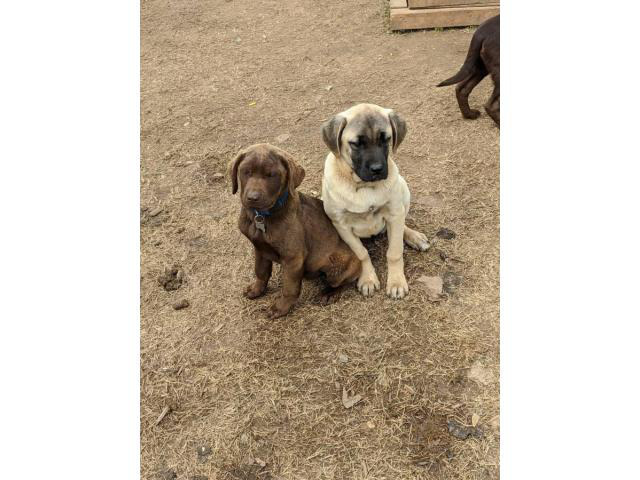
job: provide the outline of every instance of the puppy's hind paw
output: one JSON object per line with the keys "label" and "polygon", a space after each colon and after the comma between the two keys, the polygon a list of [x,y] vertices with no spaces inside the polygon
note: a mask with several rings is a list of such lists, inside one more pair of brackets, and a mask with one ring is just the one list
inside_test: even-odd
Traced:
{"label": "puppy's hind paw", "polygon": [[470,120],[477,119],[481,114],[480,110],[472,109],[467,114],[463,114],[463,117]]}
{"label": "puppy's hind paw", "polygon": [[250,299],[254,299],[259,297],[264,294],[266,290],[266,286],[262,282],[258,280],[245,288],[244,292],[244,296]]}
{"label": "puppy's hind paw", "polygon": [[405,228],[404,241],[412,248],[419,251],[426,251],[430,246],[429,242],[427,238],[424,234],[408,228]]}

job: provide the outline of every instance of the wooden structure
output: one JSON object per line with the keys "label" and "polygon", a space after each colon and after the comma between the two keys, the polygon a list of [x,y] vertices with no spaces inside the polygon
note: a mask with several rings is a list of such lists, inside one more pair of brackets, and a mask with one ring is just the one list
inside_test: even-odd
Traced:
{"label": "wooden structure", "polygon": [[444,27],[448,27],[478,25],[484,21],[499,14],[499,0],[390,0],[390,22],[392,30],[405,30]]}

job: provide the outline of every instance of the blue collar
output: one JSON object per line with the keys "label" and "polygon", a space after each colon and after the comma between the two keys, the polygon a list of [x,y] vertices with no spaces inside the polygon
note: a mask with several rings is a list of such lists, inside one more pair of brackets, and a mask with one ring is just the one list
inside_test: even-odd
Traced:
{"label": "blue collar", "polygon": [[288,189],[285,189],[284,193],[279,197],[274,205],[270,209],[262,211],[256,210],[258,209],[253,209],[254,214],[265,217],[271,216],[275,211],[283,207],[287,200],[289,195],[288,193]]}

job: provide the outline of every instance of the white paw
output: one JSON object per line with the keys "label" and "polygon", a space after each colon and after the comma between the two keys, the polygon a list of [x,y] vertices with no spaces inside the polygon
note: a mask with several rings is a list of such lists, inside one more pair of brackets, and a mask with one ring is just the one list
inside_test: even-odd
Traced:
{"label": "white paw", "polygon": [[409,290],[407,281],[403,274],[387,278],[387,285],[386,289],[387,295],[394,299],[402,299],[407,295]]}
{"label": "white paw", "polygon": [[419,232],[414,231],[409,235],[405,236],[405,242],[412,248],[419,251],[426,251],[430,246],[429,242],[425,234]]}
{"label": "white paw", "polygon": [[376,290],[380,288],[380,282],[375,271],[373,271],[367,274],[362,274],[358,280],[358,290],[365,296],[369,296],[373,295]]}

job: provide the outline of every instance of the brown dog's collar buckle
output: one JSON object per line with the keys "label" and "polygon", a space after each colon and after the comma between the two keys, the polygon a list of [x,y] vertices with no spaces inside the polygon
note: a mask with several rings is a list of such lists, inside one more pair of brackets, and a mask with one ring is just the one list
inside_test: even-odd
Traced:
{"label": "brown dog's collar buckle", "polygon": [[258,213],[257,212],[254,218],[254,221],[257,229],[264,233],[266,232],[265,223],[265,217],[262,215]]}

